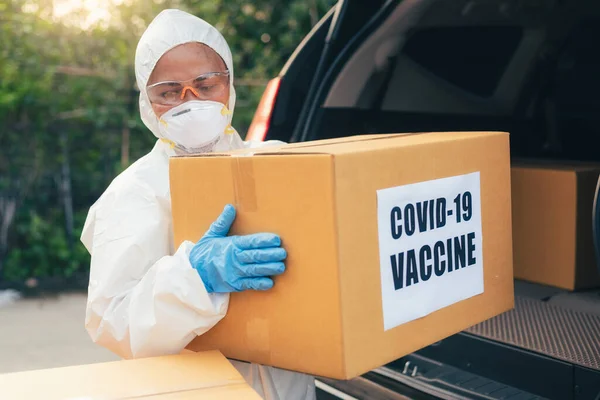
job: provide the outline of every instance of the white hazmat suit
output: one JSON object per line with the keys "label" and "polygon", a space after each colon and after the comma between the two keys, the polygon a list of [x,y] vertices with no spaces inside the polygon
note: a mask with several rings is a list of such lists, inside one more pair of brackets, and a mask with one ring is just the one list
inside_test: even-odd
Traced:
{"label": "white hazmat suit", "polygon": [[[208,293],[198,273],[189,262],[189,254],[194,244],[187,241],[175,250],[172,237],[172,224],[169,182],[169,157],[175,155],[175,150],[168,143],[158,140],[151,152],[137,161],[115,179],[89,211],[81,239],[91,255],[91,266],[85,326],[93,341],[109,349],[123,358],[135,358],[180,353],[195,337],[208,331],[226,315],[230,294]],[[135,58],[135,74],[140,93],[139,103],[142,121],[161,140],[158,118],[153,111],[145,89],[151,73],[159,59],[169,50],[184,43],[197,42],[207,45],[221,56],[231,74],[229,109],[233,111],[235,104],[232,57],[226,41],[216,29],[201,19],[177,10],[165,10],[157,16],[140,39]],[[255,390],[265,399],[291,400],[296,399],[306,400],[315,398],[314,378],[305,375],[264,366],[234,361],[236,367]],[[222,136],[214,150],[226,150],[249,146],[235,133]]]}

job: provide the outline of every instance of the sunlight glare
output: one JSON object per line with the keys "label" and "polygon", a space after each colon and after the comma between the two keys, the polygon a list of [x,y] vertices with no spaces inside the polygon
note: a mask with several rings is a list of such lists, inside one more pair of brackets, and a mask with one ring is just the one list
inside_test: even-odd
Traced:
{"label": "sunlight glare", "polygon": [[110,23],[111,15],[114,6],[121,4],[124,0],[54,0],[53,5],[53,16],[55,20],[58,20],[68,25],[72,25],[77,26],[84,30],[96,25],[106,25]]}

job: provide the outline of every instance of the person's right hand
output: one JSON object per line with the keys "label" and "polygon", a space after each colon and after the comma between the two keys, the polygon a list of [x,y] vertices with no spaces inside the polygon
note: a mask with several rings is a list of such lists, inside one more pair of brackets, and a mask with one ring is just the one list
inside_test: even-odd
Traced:
{"label": "person's right hand", "polygon": [[273,287],[273,281],[269,277],[283,273],[285,269],[283,261],[287,256],[286,252],[281,246],[281,241],[279,236],[269,233],[262,233],[243,236],[227,236],[237,212],[233,206],[227,205],[222,213],[191,251],[189,258],[192,265],[198,272],[206,288],[209,293],[218,293],[237,292],[245,290],[267,290]]}

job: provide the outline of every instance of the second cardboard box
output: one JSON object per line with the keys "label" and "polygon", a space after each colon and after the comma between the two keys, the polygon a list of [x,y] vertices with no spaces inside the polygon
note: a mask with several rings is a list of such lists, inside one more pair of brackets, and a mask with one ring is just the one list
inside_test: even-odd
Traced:
{"label": "second cardboard box", "polygon": [[600,170],[600,165],[576,163],[523,161],[513,163],[512,178],[513,236],[515,277],[528,281],[570,290],[600,287],[600,274],[597,267],[594,251],[592,227],[592,212],[596,187]]}
{"label": "second cardboard box", "polygon": [[5,400],[138,400],[142,399],[163,400],[190,400],[194,399],[213,400],[260,400],[261,398],[246,382],[236,369],[219,352],[205,352],[198,354],[187,354],[145,358],[20,372],[5,374],[0,374],[0,399]]}

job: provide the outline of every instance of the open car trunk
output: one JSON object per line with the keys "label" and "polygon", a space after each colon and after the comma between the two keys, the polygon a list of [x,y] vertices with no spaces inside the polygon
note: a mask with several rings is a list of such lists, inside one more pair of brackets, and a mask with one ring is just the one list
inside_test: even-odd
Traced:
{"label": "open car trunk", "polygon": [[[498,130],[511,132],[511,156],[542,160],[567,160],[600,162],[600,52],[597,41],[600,36],[600,1],[515,1],[421,0],[417,1],[388,1],[378,5],[371,17],[340,43],[329,37],[328,52],[307,91],[301,96],[305,101],[297,119],[285,117],[285,111],[276,105],[269,138],[303,141],[370,133],[476,130]],[[322,398],[438,398],[509,399],[600,399],[600,290],[568,291],[526,282],[515,281],[515,309],[350,382],[319,381]],[[340,13],[330,24],[342,24],[344,14]],[[278,128],[278,121],[285,121],[285,131]],[[285,71],[295,71],[292,62]],[[283,93],[279,96],[293,97],[293,93]],[[294,131],[291,137],[282,135]]]}

